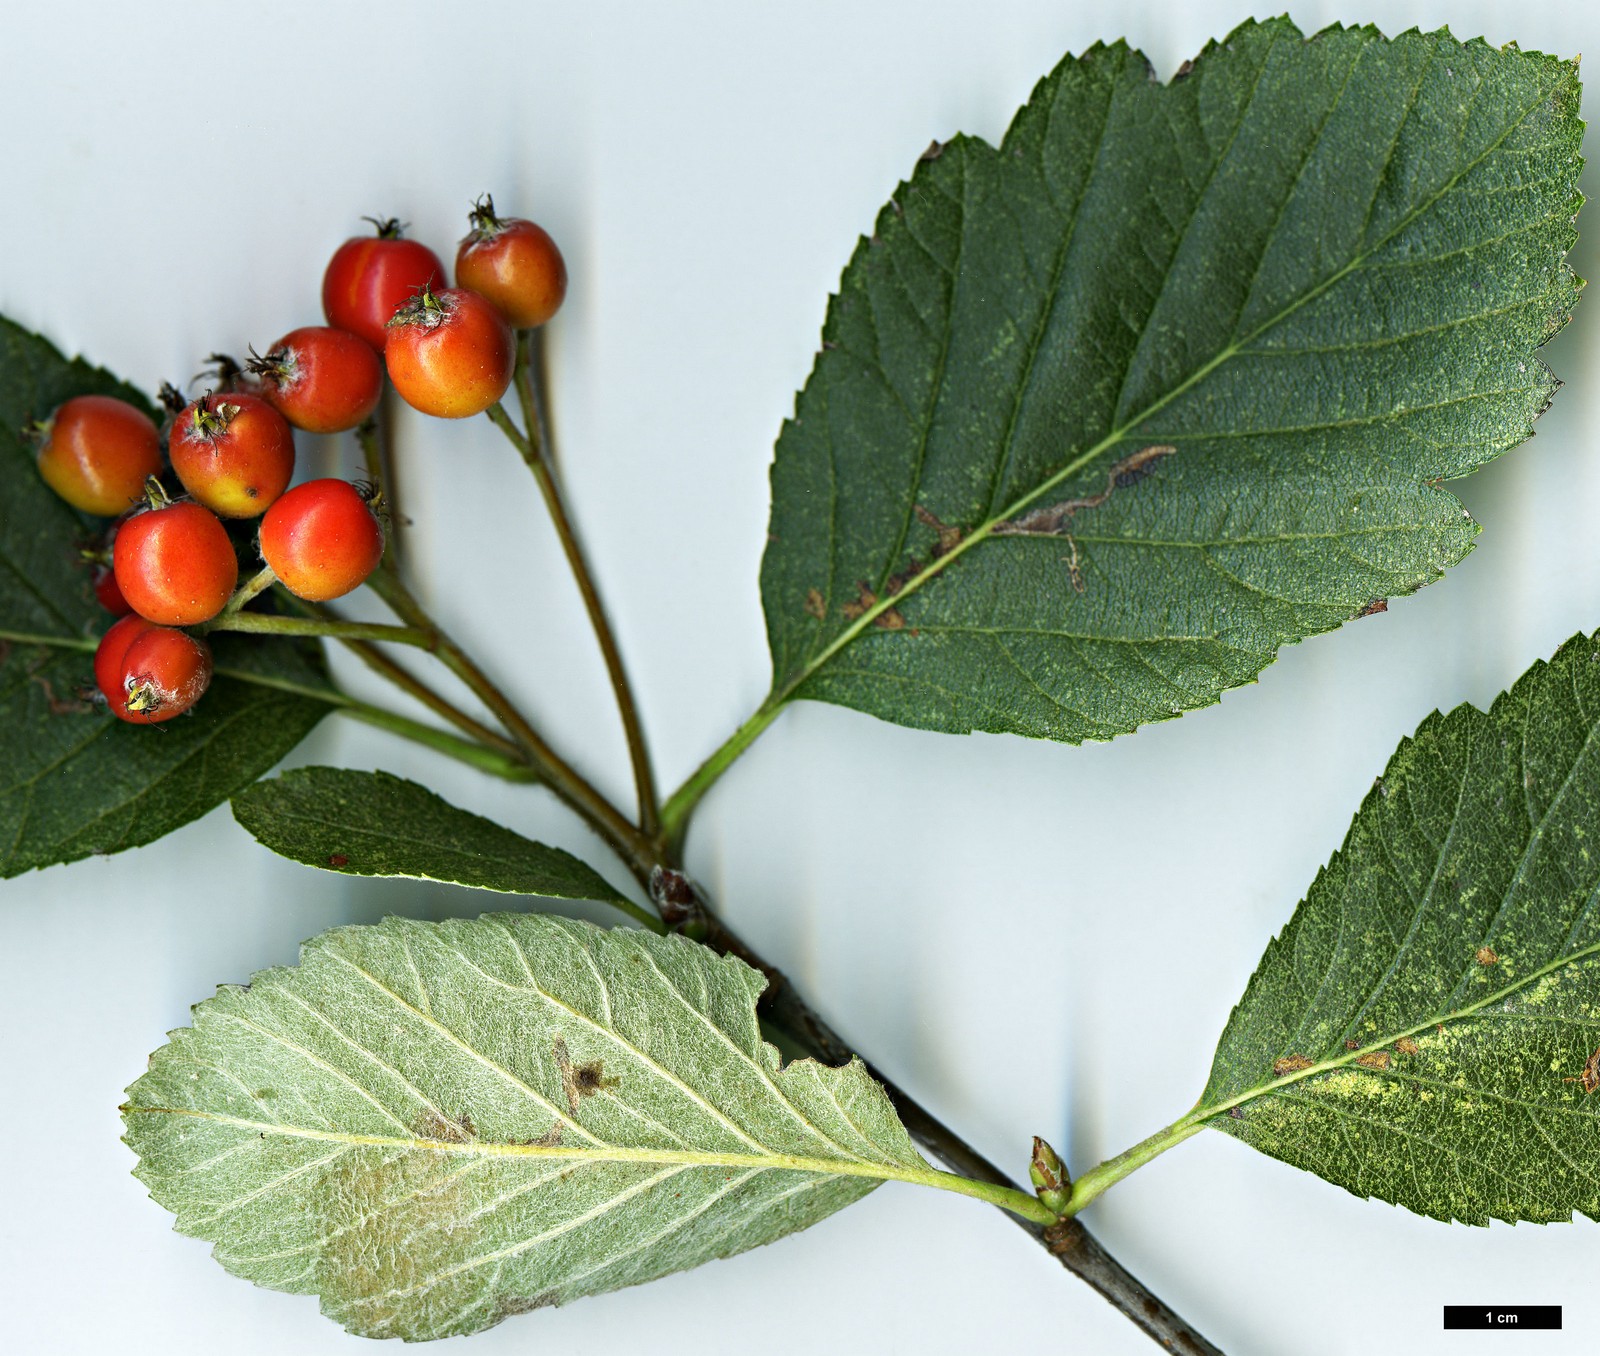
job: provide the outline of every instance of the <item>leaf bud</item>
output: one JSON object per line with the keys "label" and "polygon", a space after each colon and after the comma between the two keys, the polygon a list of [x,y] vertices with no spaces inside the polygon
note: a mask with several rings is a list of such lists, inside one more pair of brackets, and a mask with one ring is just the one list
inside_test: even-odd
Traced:
{"label": "leaf bud", "polygon": [[1059,1215],[1066,1211],[1071,1194],[1070,1177],[1055,1150],[1043,1139],[1034,1136],[1032,1159],[1030,1166],[1030,1179],[1041,1201],[1046,1207]]}

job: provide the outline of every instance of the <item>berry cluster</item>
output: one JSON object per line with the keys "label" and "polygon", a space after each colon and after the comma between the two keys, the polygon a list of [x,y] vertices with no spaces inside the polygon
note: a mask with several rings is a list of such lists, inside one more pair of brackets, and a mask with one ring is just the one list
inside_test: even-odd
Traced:
{"label": "berry cluster", "polygon": [[[92,394],[69,399],[39,429],[38,468],[46,483],[69,504],[87,514],[116,519],[86,558],[95,566],[95,597],[119,619],[103,636],[95,657],[95,683],[114,714],[134,724],[164,721],[192,709],[209,684],[213,660],[205,640],[184,630],[236,612],[274,580],[300,599],[323,603],[358,588],[381,562],[385,535],[373,507],[376,490],[337,479],[317,479],[290,488],[295,466],[294,429],[328,435],[366,426],[380,402],[385,374],[408,405],[438,417],[463,418],[495,407],[513,380],[516,357],[514,330],[545,324],[564,300],[565,263],[550,236],[531,221],[498,217],[487,195],[474,206],[456,257],[457,288],[447,288],[443,265],[432,249],[402,236],[398,221],[374,221],[376,236],[348,240],[336,251],[323,276],[322,299],[327,325],[295,328],[244,366],[214,354],[216,387],[188,404],[170,386],[162,389],[170,417],[162,430],[138,407],[113,397]],[[240,553],[252,546],[267,568],[240,589]],[[168,467],[184,493],[175,498],[162,478]],[[260,518],[252,539],[241,538],[237,525]]]}

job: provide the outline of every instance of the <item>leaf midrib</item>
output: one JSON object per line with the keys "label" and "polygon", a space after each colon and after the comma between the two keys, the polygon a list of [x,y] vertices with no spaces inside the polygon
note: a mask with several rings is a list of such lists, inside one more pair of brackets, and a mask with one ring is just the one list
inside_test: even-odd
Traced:
{"label": "leaf midrib", "polygon": [[764,1154],[626,1147],[601,1144],[586,1148],[555,1145],[506,1143],[482,1140],[453,1141],[414,1136],[364,1134],[257,1120],[186,1108],[143,1106],[123,1106],[122,1114],[169,1115],[188,1117],[229,1126],[260,1136],[276,1136],[351,1147],[374,1147],[475,1157],[546,1159],[594,1163],[606,1162],[763,1169],[889,1180],[935,1185],[948,1175],[929,1168],[920,1169],[870,1161],[808,1157],[775,1152]]}
{"label": "leaf midrib", "polygon": [[774,688],[761,709],[772,710],[783,705],[809,679],[881,617],[942,572],[973,547],[990,538],[995,527],[1013,517],[1126,439],[1128,434],[1235,357],[1250,344],[1365,265],[1374,255],[1453,190],[1463,178],[1484,163],[1526,121],[1530,114],[1572,82],[1575,74],[1570,65],[1563,65],[1563,78],[1546,88],[1514,118],[1480,154],[1453,174],[1438,190],[1406,215],[1384,236],[1337,271],[1268,318],[1248,333],[1233,339],[1190,376],[1144,408],[1134,412],[1108,434],[1039,485],[975,527],[956,544],[907,580],[900,590],[879,598],[782,686]]}
{"label": "leaf midrib", "polygon": [[1504,1001],[1539,980],[1591,957],[1600,956],[1600,941],[1557,958],[1520,979],[1465,1006],[1428,1016],[1404,1029],[1394,1031],[1361,1047],[1252,1087],[1233,1097],[1213,1103],[1197,1106],[1175,1124],[1179,1127],[1193,1126],[1211,1120],[1233,1108],[1326,1073],[1354,1066],[1375,1076],[1384,1076],[1384,1070],[1362,1068],[1359,1063],[1362,1057],[1385,1050],[1399,1040],[1426,1032],[1432,1028],[1468,1020],[1494,1004]]}

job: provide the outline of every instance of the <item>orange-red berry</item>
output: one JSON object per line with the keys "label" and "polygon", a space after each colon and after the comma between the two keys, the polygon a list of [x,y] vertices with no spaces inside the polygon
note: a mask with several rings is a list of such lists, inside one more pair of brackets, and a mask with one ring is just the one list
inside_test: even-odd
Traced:
{"label": "orange-red berry", "polygon": [[156,427],[142,411],[125,401],[105,395],[88,395],[71,398],[58,408],[46,428],[38,453],[37,466],[46,483],[62,498],[82,512],[109,517],[124,513],[141,498],[144,481],[161,470],[161,449]]}
{"label": "orange-red berry", "polygon": [[117,583],[125,599],[141,617],[165,626],[195,625],[215,617],[227,603],[237,583],[237,561],[231,541],[217,516],[199,503],[182,501],[136,514],[119,527],[112,559]]}
{"label": "orange-red berry", "polygon": [[292,430],[281,414],[260,395],[233,391],[202,397],[184,409],[175,420],[169,436],[169,455],[174,470],[192,498],[218,514],[230,518],[251,518],[261,515],[287,486],[294,472],[295,452]]}
{"label": "orange-red berry", "polygon": [[435,292],[425,289],[390,320],[384,358],[396,391],[414,408],[437,417],[460,418],[482,413],[502,398],[514,373],[515,341],[512,331],[493,304],[473,292],[457,289]]}
{"label": "orange-red berry", "polygon": [[469,234],[460,242],[456,258],[456,284],[489,299],[515,329],[539,327],[551,319],[563,302],[567,286],[567,271],[560,251],[545,229],[527,219],[495,216],[492,199],[487,196],[472,208]]}
{"label": "orange-red berry", "polygon": [[322,602],[339,597],[360,586],[376,567],[383,553],[384,533],[365,496],[347,481],[321,478],[294,487],[273,505],[262,522],[259,537],[261,556],[283,585],[300,598]]}

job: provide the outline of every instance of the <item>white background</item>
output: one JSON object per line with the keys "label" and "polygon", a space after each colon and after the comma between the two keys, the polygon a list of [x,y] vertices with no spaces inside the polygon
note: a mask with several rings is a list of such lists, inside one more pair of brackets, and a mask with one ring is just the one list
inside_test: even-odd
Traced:
{"label": "white background", "polygon": [[[995,139],[1030,88],[1065,52],[1125,34],[1164,75],[1246,15],[1232,4],[722,3],[124,5],[6,6],[0,91],[0,310],[145,385],[187,379],[214,346],[239,350],[316,320],[322,265],[363,213],[398,214],[448,258],[475,193],[544,222],[566,250],[573,287],[551,334],[558,436],[580,520],[640,689],[663,783],[675,786],[762,698],[768,675],[757,589],[771,443],[814,354],[824,301],[856,239],[929,140],[961,129]],[[1297,647],[1218,706],[1102,747],[930,736],[814,704],[789,711],[707,800],[691,841],[691,864],[728,915],[866,1053],[999,1162],[1022,1174],[1029,1134],[1050,1137],[1081,1170],[1187,1110],[1233,1002],[1396,744],[1435,706],[1486,701],[1574,632],[1600,627],[1594,318],[1585,309],[1545,356],[1569,385],[1528,444],[1461,488],[1485,529],[1476,552],[1444,581],[1382,615]],[[293,955],[301,939],[344,921],[470,915],[500,900],[412,882],[348,882],[270,857],[221,811],[149,848],[1,883],[0,1347],[26,1353],[360,1351],[304,1298],[268,1293],[231,1278],[146,1198],[117,1135],[120,1093],[194,1000]],[[1565,1303],[1567,1331],[1515,1338],[1518,1351],[1596,1350],[1595,1225],[1452,1228],[1357,1198],[1209,1133],[1184,1144],[1099,1200],[1085,1220],[1127,1264],[1229,1353],[1463,1352],[1506,1340],[1440,1333],[1441,1303]],[[892,1185],[804,1236],[647,1287],[517,1319],[473,1340],[473,1352],[941,1352],[1033,1349],[1136,1354],[1155,1349],[992,1208]],[[416,421],[403,429],[405,503],[423,596],[606,787],[628,794],[623,747],[581,614],[520,463],[484,420],[456,426]],[[540,791],[511,788],[333,717],[293,758],[410,774],[530,834],[595,856],[597,845]],[[1568,55],[1600,46],[1600,10],[1576,4],[1369,4],[1294,6],[1301,27],[1370,18],[1392,33],[1417,23]],[[331,443],[307,463],[354,473],[354,448]]]}

